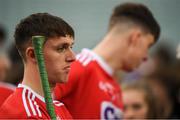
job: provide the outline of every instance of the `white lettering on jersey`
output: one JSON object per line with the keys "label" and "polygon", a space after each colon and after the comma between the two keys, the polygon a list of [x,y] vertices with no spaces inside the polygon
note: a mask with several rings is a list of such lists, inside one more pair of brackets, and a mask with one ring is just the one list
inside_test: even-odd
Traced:
{"label": "white lettering on jersey", "polygon": [[104,101],[103,103],[102,101],[101,108],[101,119],[106,120],[112,119],[110,120],[114,119],[118,119],[122,118],[122,111],[117,107],[110,102],[106,101]]}
{"label": "white lettering on jersey", "polygon": [[105,92],[109,92],[112,93],[114,89],[114,87],[110,84],[107,82],[100,81],[99,84],[99,88]]}
{"label": "white lettering on jersey", "polygon": [[112,100],[115,100],[120,99],[120,94],[116,92],[115,93],[115,88],[108,82],[100,81],[99,84],[99,88],[103,91],[109,94]]}
{"label": "white lettering on jersey", "polygon": [[55,100],[53,101],[54,105],[55,105],[59,107],[64,105],[64,104],[58,101]]}

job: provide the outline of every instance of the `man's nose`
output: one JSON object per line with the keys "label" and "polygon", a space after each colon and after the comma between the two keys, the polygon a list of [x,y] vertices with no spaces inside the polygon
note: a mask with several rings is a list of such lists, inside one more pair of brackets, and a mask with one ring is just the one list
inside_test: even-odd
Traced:
{"label": "man's nose", "polygon": [[75,58],[75,54],[73,50],[70,50],[68,56],[66,57],[66,61],[71,62],[75,61],[76,57]]}

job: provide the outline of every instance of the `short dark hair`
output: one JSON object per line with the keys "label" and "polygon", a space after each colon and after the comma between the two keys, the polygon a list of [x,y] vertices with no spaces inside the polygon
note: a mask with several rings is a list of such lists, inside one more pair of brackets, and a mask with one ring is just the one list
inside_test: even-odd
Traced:
{"label": "short dark hair", "polygon": [[153,15],[150,11],[145,5],[138,3],[123,3],[125,4],[121,4],[117,6],[116,6],[111,16],[109,25],[109,29],[110,29],[116,25],[118,23],[124,21],[122,22],[130,21],[141,27],[146,32],[151,33],[154,37],[156,42],[159,37],[160,33],[160,27],[158,23],[155,19]]}
{"label": "short dark hair", "polygon": [[14,36],[15,40],[15,43],[18,50],[22,57],[25,59],[25,51],[27,47],[27,46],[32,44],[32,42],[31,40],[32,36],[39,35],[45,36],[46,40],[50,38],[58,37],[63,36],[61,37],[66,37],[66,35],[67,35],[74,38],[74,31],[72,27],[66,22],[61,18],[47,13],[35,13],[37,14],[33,14],[21,20],[19,24],[16,27]]}

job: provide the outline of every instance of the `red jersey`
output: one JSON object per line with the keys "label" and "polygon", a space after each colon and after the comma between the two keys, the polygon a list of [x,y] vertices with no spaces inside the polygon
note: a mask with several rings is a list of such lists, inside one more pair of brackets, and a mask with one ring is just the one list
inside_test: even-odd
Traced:
{"label": "red jersey", "polygon": [[55,88],[54,95],[55,99],[63,101],[69,111],[73,117],[74,118],[83,118],[94,119],[92,118],[99,119],[113,119],[122,118],[122,107],[123,109],[122,100],[120,86],[112,76],[113,72],[113,70],[106,64],[104,60],[93,52],[87,49],[83,49],[81,53],[77,55],[77,59],[76,61],[72,63],[71,69],[69,77],[69,81],[65,84],[58,84]]}
{"label": "red jersey", "polygon": [[[24,85],[20,84],[19,84],[14,93],[10,96],[7,99],[1,107],[0,110],[0,119],[22,119],[50,119],[50,117],[46,109],[45,99],[41,96],[36,93],[30,88]],[[57,118],[58,119],[68,119],[72,118],[71,116],[63,104],[57,101],[53,101]]]}
{"label": "red jersey", "polygon": [[15,89],[15,86],[12,85],[7,83],[0,82],[0,107],[2,105],[5,100],[9,97],[9,95],[13,93]]}

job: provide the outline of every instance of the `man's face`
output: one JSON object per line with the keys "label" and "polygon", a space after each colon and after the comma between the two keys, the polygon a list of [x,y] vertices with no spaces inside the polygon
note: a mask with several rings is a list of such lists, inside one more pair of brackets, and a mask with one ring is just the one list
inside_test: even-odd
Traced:
{"label": "man's face", "polygon": [[124,63],[123,69],[128,72],[132,71],[138,67],[139,67],[139,66],[143,61],[147,60],[148,52],[149,49],[154,42],[154,37],[150,34],[141,34],[137,39],[135,42],[136,43],[130,43]]}
{"label": "man's face", "polygon": [[73,51],[72,50],[73,42],[73,38],[68,36],[64,37],[61,37],[48,39],[46,42],[44,46],[44,54],[46,67],[48,75],[48,77],[50,84],[61,83],[67,82],[68,75],[70,70],[70,65],[75,59],[75,55]]}
{"label": "man's face", "polygon": [[148,110],[148,106],[145,100],[145,96],[143,91],[142,90],[130,89],[128,90],[123,91],[123,95],[122,99],[123,97],[124,107],[124,119],[143,119],[147,118]]}

